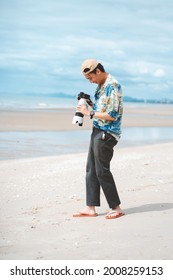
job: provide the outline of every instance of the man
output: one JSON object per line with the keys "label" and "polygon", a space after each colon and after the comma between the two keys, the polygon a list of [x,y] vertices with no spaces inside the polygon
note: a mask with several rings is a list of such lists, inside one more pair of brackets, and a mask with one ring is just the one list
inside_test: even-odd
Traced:
{"label": "man", "polygon": [[103,65],[99,63],[94,59],[88,59],[83,62],[81,69],[86,79],[87,79],[92,83],[98,84],[94,98],[94,102],[92,105],[92,109],[90,112],[84,104],[77,107],[77,111],[81,112],[83,115],[88,116],[93,120],[93,130],[91,136],[90,145],[88,155],[86,170],[86,207],[80,212],[73,214],[73,217],[96,217],[97,215],[95,208],[96,206],[100,206],[100,186],[101,186],[109,206],[111,210],[105,215],[106,219],[113,219],[124,215],[120,207],[120,201],[114,180],[110,168],[110,164],[113,154],[113,149],[120,137],[121,133],[121,123],[123,107],[122,102],[122,92],[120,84],[109,73],[105,72]]}

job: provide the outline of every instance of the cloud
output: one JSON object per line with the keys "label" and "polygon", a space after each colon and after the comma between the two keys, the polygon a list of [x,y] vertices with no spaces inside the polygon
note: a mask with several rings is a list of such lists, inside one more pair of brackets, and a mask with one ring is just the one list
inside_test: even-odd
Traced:
{"label": "cloud", "polygon": [[153,76],[160,78],[165,76],[165,71],[163,69],[159,68],[153,73]]}
{"label": "cloud", "polygon": [[[156,88],[162,88],[163,84],[168,86],[163,88],[162,95],[172,95],[172,68],[173,60],[172,56],[173,48],[173,42],[172,31],[173,27],[172,16],[173,2],[168,0],[164,4],[162,0],[145,1],[145,2],[134,0],[129,1],[125,0],[106,0],[94,0],[83,1],[81,6],[81,0],[64,1],[28,0],[24,1],[20,0],[11,0],[7,1],[3,0],[0,4],[0,38],[1,42],[0,49],[0,68],[6,81],[10,78],[16,81],[15,84],[14,91],[18,89],[16,85],[20,82],[20,87],[23,92],[28,91],[29,84],[25,87],[23,80],[25,76],[36,89],[42,88],[42,82],[47,91],[62,91],[74,93],[81,87],[85,86],[87,90],[93,89],[93,85],[87,83],[83,78],[80,72],[80,66],[83,60],[89,57],[93,57],[102,62],[107,70],[117,77],[130,94],[134,96],[143,96],[152,94],[151,93],[153,83]],[[8,92],[8,83],[6,83],[6,89]],[[0,92],[2,90],[0,82]],[[146,86],[148,91],[144,90]]]}
{"label": "cloud", "polygon": [[161,65],[154,62],[146,61],[142,61],[138,60],[140,61],[128,61],[124,63],[124,71],[126,68],[126,72],[128,72],[131,76],[138,77],[143,77],[143,79],[150,79],[151,77],[151,80],[154,75],[154,77],[158,77],[160,78],[165,76],[165,70],[159,66]]}

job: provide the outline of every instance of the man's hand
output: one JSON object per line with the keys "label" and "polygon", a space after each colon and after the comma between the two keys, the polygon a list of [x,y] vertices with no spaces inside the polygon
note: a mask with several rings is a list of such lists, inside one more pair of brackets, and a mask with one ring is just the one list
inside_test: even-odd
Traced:
{"label": "man's hand", "polygon": [[86,99],[87,104],[92,108],[93,108],[93,103],[91,99]]}
{"label": "man's hand", "polygon": [[77,107],[77,111],[82,113],[82,114],[86,116],[90,116],[90,113],[88,109],[85,105],[78,105]]}

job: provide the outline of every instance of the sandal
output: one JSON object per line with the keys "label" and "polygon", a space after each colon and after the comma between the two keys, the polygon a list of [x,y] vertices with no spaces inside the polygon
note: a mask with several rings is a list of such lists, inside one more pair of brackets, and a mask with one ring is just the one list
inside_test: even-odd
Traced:
{"label": "sandal", "polygon": [[123,212],[117,212],[116,210],[112,210],[110,211],[109,211],[105,217],[107,219],[115,219],[125,215]]}

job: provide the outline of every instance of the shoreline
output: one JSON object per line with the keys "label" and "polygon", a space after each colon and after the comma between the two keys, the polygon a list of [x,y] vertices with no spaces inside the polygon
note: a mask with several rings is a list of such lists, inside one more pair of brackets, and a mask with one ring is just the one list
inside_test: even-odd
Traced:
{"label": "shoreline", "polygon": [[[54,131],[52,132],[48,131],[40,132],[36,131],[32,132],[27,131],[17,132],[0,132],[0,161],[7,160],[13,160],[23,158],[37,158],[62,155],[68,155],[84,153],[88,152],[89,145],[91,132],[90,130],[86,131],[87,130],[80,131],[75,130],[73,131]],[[170,128],[165,127],[161,128],[134,128],[128,127],[130,128],[123,129],[123,134],[120,140],[114,150],[135,147],[144,147],[149,145],[166,144],[173,142],[173,134]]]}
{"label": "shoreline", "polygon": [[[72,120],[75,112],[73,108],[68,109],[64,108],[59,109],[13,110],[4,110],[0,111],[0,160],[6,159],[25,158],[30,158],[36,156],[40,157],[44,156],[64,154],[70,154],[83,152],[87,152],[88,150],[90,136],[92,129],[92,121],[89,117],[84,117],[84,122],[82,127],[79,127],[78,124],[73,125]],[[124,113],[122,125],[122,135],[117,147],[119,148],[148,145],[149,144],[165,143],[173,141],[173,135],[172,131],[173,123],[173,106],[168,106],[158,105],[158,106],[126,107],[124,109]]]}

